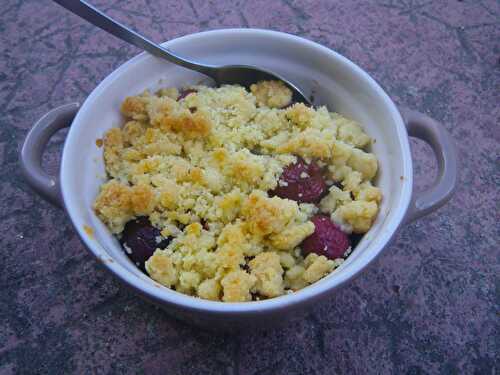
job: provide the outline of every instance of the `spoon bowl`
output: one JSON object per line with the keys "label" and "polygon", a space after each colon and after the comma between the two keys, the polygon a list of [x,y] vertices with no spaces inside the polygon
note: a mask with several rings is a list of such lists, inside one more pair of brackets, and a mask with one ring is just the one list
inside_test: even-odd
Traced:
{"label": "spoon bowl", "polygon": [[267,80],[281,80],[292,92],[292,102],[302,102],[311,106],[310,100],[302,93],[302,91],[293,84],[278,74],[251,66],[245,65],[228,65],[226,66],[221,66],[214,69],[213,74],[209,76],[213,78],[217,85],[230,84],[238,84],[247,88],[251,85],[257,82]]}

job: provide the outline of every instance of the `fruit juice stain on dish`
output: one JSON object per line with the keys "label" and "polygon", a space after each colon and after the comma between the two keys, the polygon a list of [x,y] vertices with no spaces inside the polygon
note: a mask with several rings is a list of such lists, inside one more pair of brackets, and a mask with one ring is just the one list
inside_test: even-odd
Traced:
{"label": "fruit juice stain on dish", "polygon": [[83,225],[83,228],[85,232],[90,238],[94,238],[94,230],[90,227],[87,225]]}

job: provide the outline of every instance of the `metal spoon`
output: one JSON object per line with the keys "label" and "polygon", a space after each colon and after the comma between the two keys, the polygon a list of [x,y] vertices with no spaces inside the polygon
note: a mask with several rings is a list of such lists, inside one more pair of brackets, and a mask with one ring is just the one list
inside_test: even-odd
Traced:
{"label": "metal spoon", "polygon": [[173,63],[206,75],[213,79],[217,85],[226,84],[239,84],[247,88],[252,84],[262,80],[280,80],[288,86],[292,91],[292,100],[296,102],[301,102],[311,105],[310,100],[295,85],[278,74],[254,67],[245,65],[225,65],[221,66],[202,64],[193,61],[179,56],[167,49],[151,41],[132,30],[115,21],[91,5],[82,0],[52,0],[60,5],[89,22],[113,35],[146,51],[158,57],[163,58]]}

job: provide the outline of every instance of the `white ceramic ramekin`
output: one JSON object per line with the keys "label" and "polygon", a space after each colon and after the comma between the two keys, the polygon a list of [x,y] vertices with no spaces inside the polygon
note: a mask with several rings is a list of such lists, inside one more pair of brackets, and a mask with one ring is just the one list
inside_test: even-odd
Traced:
{"label": "white ceramic ramekin", "polygon": [[[402,111],[403,117],[383,89],[364,71],[346,58],[323,46],[296,36],[272,31],[251,29],[229,29],[192,34],[163,44],[177,53],[197,61],[215,64],[245,64],[259,66],[281,74],[314,94],[315,101],[360,122],[368,134],[376,140],[372,148],[381,164],[376,182],[383,192],[383,200],[377,220],[347,260],[331,274],[318,282],[295,293],[267,300],[243,303],[227,303],[207,301],[178,293],[162,286],[146,276],[128,260],[117,241],[95,215],[91,207],[105,174],[101,151],[94,142],[110,128],[121,125],[119,106],[125,96],[139,93],[147,88],[154,89],[160,86],[180,86],[205,80],[200,75],[143,53],[119,67],[97,86],[81,107],[75,103],[56,108],[38,121],[27,136],[21,152],[21,162],[27,181],[41,195],[55,204],[65,208],[76,230],[86,246],[104,265],[108,270],[147,299],[159,305],[175,317],[208,328],[224,329],[262,326],[275,321],[282,321],[319,299],[323,299],[359,274],[382,252],[401,225],[437,209],[450,198],[456,183],[457,165],[456,151],[450,136],[445,129],[427,116],[408,110]],[[412,196],[412,161],[407,134],[422,139],[430,144],[437,156],[439,172],[435,184],[425,192]],[[61,127],[70,127],[64,147],[59,177],[47,175],[41,168],[41,155],[49,138]]]}

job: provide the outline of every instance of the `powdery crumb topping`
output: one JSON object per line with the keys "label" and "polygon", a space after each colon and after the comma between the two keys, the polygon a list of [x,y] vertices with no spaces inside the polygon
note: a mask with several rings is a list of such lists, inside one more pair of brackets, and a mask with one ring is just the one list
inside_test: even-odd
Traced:
{"label": "powdery crumb topping", "polygon": [[275,297],[283,294],[284,290],[283,275],[283,269],[280,262],[280,257],[278,253],[274,252],[264,252],[259,254],[249,262],[251,273],[256,279],[255,290],[261,295],[267,297]]}
{"label": "powdery crumb topping", "polygon": [[250,89],[251,93],[256,97],[256,102],[260,107],[277,108],[281,108],[285,107],[291,103],[292,99],[292,92],[283,82],[279,81],[261,81],[260,83],[250,85]]}
{"label": "powdery crumb topping", "polygon": [[154,192],[149,185],[139,184],[130,187],[115,180],[111,180],[103,185],[100,193],[95,202],[95,209],[97,214],[107,225],[110,230],[115,233],[121,232],[126,222],[136,216],[142,216],[147,215],[152,212],[155,202]]}
{"label": "powdery crumb topping", "polygon": [[250,301],[252,297],[250,291],[254,285],[256,281],[255,277],[242,270],[237,270],[229,273],[222,279],[221,284],[223,289],[223,293],[222,300],[226,302],[241,302]]}
{"label": "powdery crumb topping", "polygon": [[172,259],[168,256],[162,251],[156,250],[153,256],[147,261],[145,265],[147,271],[152,278],[165,286],[170,287],[176,283],[178,279],[177,271],[173,263]]}
{"label": "powdery crumb topping", "polygon": [[[282,83],[266,81],[252,86],[250,92],[239,86],[223,86],[219,88],[193,87],[196,91],[180,99],[178,89],[167,88],[126,98],[120,107],[125,119],[123,127],[110,129],[103,138],[103,155],[109,180],[102,185],[94,204],[94,211],[113,233],[120,235],[127,221],[144,215],[172,242],[163,250],[157,249],[145,265],[147,273],[159,283],[182,293],[216,301],[235,302],[251,301],[253,297],[270,298],[298,290],[324,277],[341,263],[341,259],[330,260],[312,253],[304,259],[299,246],[304,239],[315,231],[310,218],[319,211],[328,214],[348,232],[365,233],[370,227],[377,214],[381,196],[380,190],[371,183],[378,170],[377,158],[366,150],[371,141],[360,125],[322,107],[314,109],[301,104],[290,105],[292,92]],[[269,196],[267,192],[275,188],[285,167],[296,161],[298,156],[308,160],[314,159],[327,171],[326,179],[335,184],[317,206]]]}
{"label": "powdery crumb topping", "polygon": [[328,259],[324,256],[318,256],[317,254],[311,253],[306,257],[305,262],[306,268],[302,276],[305,281],[309,283],[316,282],[327,274],[331,272],[334,267],[334,261]]}

